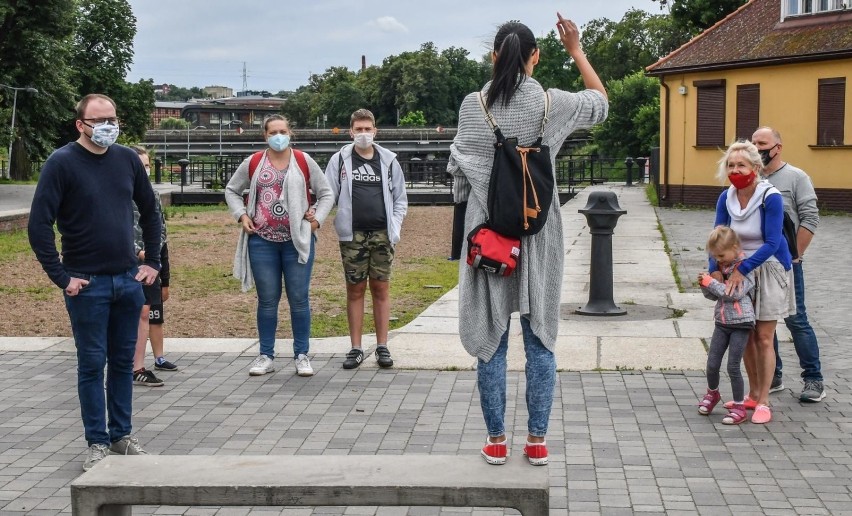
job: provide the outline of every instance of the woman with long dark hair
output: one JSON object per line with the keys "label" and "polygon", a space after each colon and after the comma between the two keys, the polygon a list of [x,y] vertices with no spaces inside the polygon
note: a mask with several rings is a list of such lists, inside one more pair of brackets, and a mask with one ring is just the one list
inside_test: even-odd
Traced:
{"label": "woman with long dark hair", "polygon": [[[558,327],[564,249],[557,189],[543,194],[553,196],[545,226],[535,235],[521,237],[519,266],[508,278],[468,266],[464,260],[460,261],[460,336],[465,349],[478,359],[478,383],[481,405],[489,437],[481,453],[489,464],[505,464],[508,450],[504,420],[506,400],[506,361],[509,321],[512,313],[519,312],[526,356],[528,431],[524,452],[532,465],[547,465],[548,456],[545,439],[552,404],[556,370],[554,354]],[[542,144],[552,148],[552,162],[564,140],[575,130],[587,128],[603,121],[607,117],[608,105],[605,88],[580,47],[578,30],[575,24],[557,13],[557,29],[563,46],[578,68],[587,89],[576,93],[554,89],[545,90],[531,75],[540,58],[536,40],[528,26],[516,21],[507,22],[498,29],[491,55],[493,63],[492,79],[482,89],[486,105],[505,136],[517,137],[520,146],[528,145],[542,135]],[[479,99],[480,92],[474,92],[465,98],[460,109],[458,132],[453,144],[448,170],[455,175],[454,194],[456,202],[468,201],[465,217],[465,233],[486,221],[489,178],[494,152],[495,135],[486,121]],[[545,95],[549,95],[549,113],[544,127]]]}

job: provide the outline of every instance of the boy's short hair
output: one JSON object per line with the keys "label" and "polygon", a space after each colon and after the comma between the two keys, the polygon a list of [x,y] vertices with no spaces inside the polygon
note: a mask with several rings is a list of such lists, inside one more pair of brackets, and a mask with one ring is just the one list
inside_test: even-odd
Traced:
{"label": "boy's short hair", "polygon": [[356,121],[365,120],[369,120],[375,128],[375,118],[372,112],[366,109],[362,108],[352,113],[350,120],[350,127],[351,129]]}
{"label": "boy's short hair", "polygon": [[91,101],[95,99],[99,99],[107,101],[117,110],[117,106],[113,99],[105,95],[101,94],[88,94],[78,101],[75,107],[76,115],[76,119],[82,120],[85,116],[85,112],[88,105]]}

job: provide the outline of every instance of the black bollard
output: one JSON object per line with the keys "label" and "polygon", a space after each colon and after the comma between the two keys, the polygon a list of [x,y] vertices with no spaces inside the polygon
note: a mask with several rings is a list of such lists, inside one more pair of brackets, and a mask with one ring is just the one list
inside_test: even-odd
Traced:
{"label": "black bollard", "polygon": [[632,175],[633,161],[632,157],[627,156],[625,160],[626,172],[626,186],[632,186]]}
{"label": "black bollard", "polygon": [[154,172],[155,184],[161,184],[162,176],[162,160],[159,158],[155,158],[154,163],[155,163]]}
{"label": "black bollard", "polygon": [[604,316],[625,315],[627,311],[614,304],[613,295],[613,275],[612,234],[618,218],[627,212],[620,208],[615,192],[597,191],[591,193],[586,206],[578,211],[586,216],[592,239],[591,247],[589,301],[583,308],[578,309],[574,312],[581,315],[600,315]]}
{"label": "black bollard", "polygon": [[637,165],[637,170],[639,179],[638,180],[639,183],[645,182],[645,166],[648,158],[642,157],[636,157],[635,161]]}
{"label": "black bollard", "polygon": [[179,165],[181,170],[181,191],[183,191],[183,187],[187,184],[186,180],[186,176],[187,168],[190,162],[190,161],[184,158],[177,161]]}

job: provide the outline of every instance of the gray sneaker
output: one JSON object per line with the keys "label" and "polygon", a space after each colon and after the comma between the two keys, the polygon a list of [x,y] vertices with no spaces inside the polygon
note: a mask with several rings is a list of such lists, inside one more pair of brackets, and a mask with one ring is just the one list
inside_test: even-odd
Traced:
{"label": "gray sneaker", "polygon": [[296,357],[295,365],[298,376],[307,377],[314,375],[314,371],[311,365],[308,357],[304,354],[301,354]]}
{"label": "gray sneaker", "polygon": [[784,385],[781,376],[774,376],[770,386],[769,393],[779,392],[784,390]]}
{"label": "gray sneaker", "polygon": [[811,379],[804,379],[804,387],[800,395],[800,401],[805,402],[818,402],[822,400],[826,397],[826,393],[824,389],[823,381]]}
{"label": "gray sneaker", "polygon": [[109,449],[111,453],[119,455],[146,455],[148,454],[141,446],[138,442],[137,438],[128,435],[112,443]]}
{"label": "gray sneaker", "polygon": [[88,471],[104,458],[110,454],[109,447],[103,444],[94,444],[89,447],[86,459],[83,466],[84,471]]}
{"label": "gray sneaker", "polygon": [[254,360],[250,366],[249,373],[252,376],[257,376],[266,374],[275,370],[274,361],[272,358],[261,354]]}

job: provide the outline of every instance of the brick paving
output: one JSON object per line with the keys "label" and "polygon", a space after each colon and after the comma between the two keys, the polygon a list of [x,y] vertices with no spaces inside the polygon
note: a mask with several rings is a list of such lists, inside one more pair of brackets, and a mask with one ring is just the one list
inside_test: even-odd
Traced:
{"label": "brick paving", "polygon": [[[773,395],[774,419],[769,425],[722,426],[720,412],[708,417],[698,415],[695,405],[706,384],[702,372],[595,371],[559,373],[548,441],[550,453],[551,506],[553,514],[852,514],[852,395],[849,351],[852,298],[843,288],[844,279],[852,276],[852,245],[845,234],[852,226],[852,217],[825,216],[807,256],[805,269],[810,316],[820,339],[828,396],[822,404],[800,404],[795,396],[801,388],[792,344],[784,343],[786,391]],[[135,391],[134,430],[149,452],[161,454],[257,454],[282,455],[341,454],[393,455],[423,453],[459,455],[459,460],[481,460],[477,455],[485,435],[473,371],[340,369],[344,353],[314,357],[315,377],[299,378],[285,360],[275,374],[252,378],[245,373],[252,356],[233,353],[172,353],[182,370],[164,374],[166,386]],[[75,358],[70,352],[0,352],[0,514],[70,514],[69,483],[80,474],[85,451],[76,393]],[[135,507],[135,514],[239,515],[250,514],[310,514],[395,515],[474,514],[479,516],[514,513],[492,509],[363,507],[275,508]],[[709,211],[657,210],[682,278],[693,278],[703,264],[703,252],[697,248],[712,223]],[[510,371],[506,422],[514,441],[510,460],[524,460],[521,451],[526,429],[523,374]]]}

